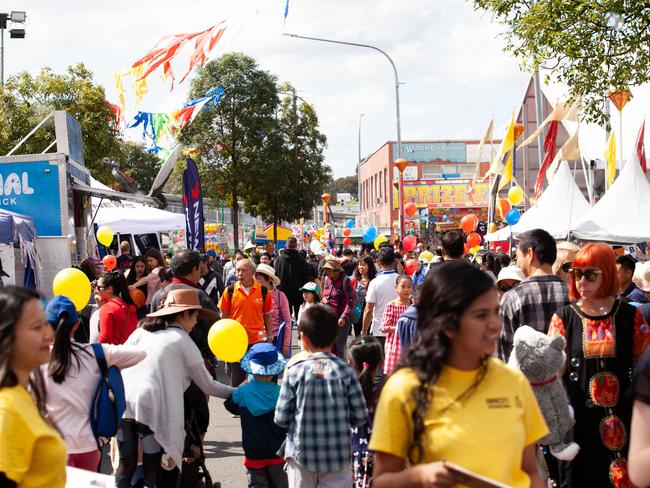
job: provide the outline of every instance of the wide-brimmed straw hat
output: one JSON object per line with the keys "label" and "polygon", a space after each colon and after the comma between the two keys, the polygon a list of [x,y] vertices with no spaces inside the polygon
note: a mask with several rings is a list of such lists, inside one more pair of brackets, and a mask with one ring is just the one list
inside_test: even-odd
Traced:
{"label": "wide-brimmed straw hat", "polygon": [[635,267],[635,271],[633,276],[633,280],[637,287],[638,287],[645,292],[650,292],[650,261],[643,262],[637,263]]}
{"label": "wide-brimmed straw hat", "polygon": [[219,317],[217,312],[203,308],[200,303],[199,294],[198,290],[188,288],[171,290],[167,294],[161,306],[158,310],[147,315],[147,317],[160,317],[168,315],[173,315],[188,310],[198,310],[200,318],[211,320],[215,320]]}
{"label": "wide-brimmed straw hat", "polygon": [[281,282],[280,278],[276,276],[274,268],[269,265],[264,264],[257,265],[255,273],[259,273],[264,275],[270,278],[274,286],[277,287],[279,286]]}
{"label": "wide-brimmed straw hat", "polygon": [[240,362],[241,367],[246,373],[261,376],[276,376],[282,374],[286,364],[286,360],[271,343],[261,342],[253,345],[245,355]]}

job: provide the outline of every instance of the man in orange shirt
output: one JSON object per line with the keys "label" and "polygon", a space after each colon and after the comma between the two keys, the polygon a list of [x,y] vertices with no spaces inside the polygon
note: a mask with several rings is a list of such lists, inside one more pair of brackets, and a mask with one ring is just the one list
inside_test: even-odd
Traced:
{"label": "man in orange shirt", "polygon": [[[249,259],[240,259],[235,266],[237,281],[234,285],[227,286],[219,302],[222,318],[230,318],[240,323],[246,330],[248,337],[248,346],[264,341],[273,342],[271,317],[273,306],[271,295],[266,288],[262,286],[254,280],[255,266]],[[241,367],[239,362],[228,363],[226,368],[230,381],[230,386],[237,387],[246,380],[246,374]]]}

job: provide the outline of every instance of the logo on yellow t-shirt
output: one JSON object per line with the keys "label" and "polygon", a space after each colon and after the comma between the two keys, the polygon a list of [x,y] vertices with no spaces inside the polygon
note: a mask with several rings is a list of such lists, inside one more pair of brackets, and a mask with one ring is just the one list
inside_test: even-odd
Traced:
{"label": "logo on yellow t-shirt", "polygon": [[486,404],[489,409],[498,409],[511,408],[510,399],[507,397],[498,397],[494,398],[486,398]]}

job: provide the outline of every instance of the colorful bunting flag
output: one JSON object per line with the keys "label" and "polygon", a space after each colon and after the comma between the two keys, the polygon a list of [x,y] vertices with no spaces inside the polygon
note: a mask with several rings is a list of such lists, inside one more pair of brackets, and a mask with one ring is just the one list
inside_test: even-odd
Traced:
{"label": "colorful bunting flag", "polygon": [[284,12],[284,24],[286,24],[286,20],[289,12],[289,0],[286,0],[286,2]]}
{"label": "colorful bunting flag", "polygon": [[608,188],[612,185],[615,179],[616,175],[616,143],[614,133],[613,129],[604,152],[604,156],[606,161],[606,180]]}
{"label": "colorful bunting flag", "polygon": [[512,181],[513,173],[513,152],[515,140],[515,131],[514,112],[513,110],[510,123],[507,129],[505,137],[501,144],[500,153],[502,156],[502,163],[504,166],[501,179],[498,186],[498,190],[504,189],[505,185]]}
{"label": "colorful bunting flag", "polygon": [[644,173],[648,172],[647,171],[647,166],[645,150],[644,143],[645,123],[645,119],[644,119],[640,128],[637,139],[636,144],[636,151],[639,162]]}
{"label": "colorful bunting flag", "polygon": [[559,121],[554,120],[550,122],[549,129],[544,142],[545,156],[538,173],[535,185],[535,192],[536,198],[540,198],[543,188],[546,171],[555,157],[556,149],[556,143]]}
{"label": "colorful bunting flag", "polygon": [[226,30],[225,22],[223,21],[205,30],[194,33],[178,34],[162,37],[147,54],[133,63],[132,68],[142,68],[144,72],[136,79],[140,81],[145,79],[154,71],[162,66],[165,77],[171,80],[172,90],[174,86],[174,75],[170,61],[177,56],[181,47],[188,41],[194,40],[194,50],[191,56],[188,68],[179,83],[183,82],[196,65],[202,66],[206,59]]}

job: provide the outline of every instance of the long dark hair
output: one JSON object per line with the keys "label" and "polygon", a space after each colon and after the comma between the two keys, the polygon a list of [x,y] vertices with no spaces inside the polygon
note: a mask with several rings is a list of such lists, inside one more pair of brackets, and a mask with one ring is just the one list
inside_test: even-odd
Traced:
{"label": "long dark hair", "polygon": [[91,355],[83,346],[76,343],[71,340],[71,334],[74,327],[78,321],[69,325],[66,320],[68,314],[62,314],[59,318],[57,323],[50,323],[55,330],[55,334],[49,367],[48,368],[48,373],[56,383],[60,384],[64,381],[74,358],[78,370],[80,366],[80,358],[81,354]]}
{"label": "long dark hair", "polygon": [[[368,282],[372,281],[376,276],[377,272],[375,264],[373,258],[367,255],[362,257],[359,261],[362,261],[367,264],[368,268]],[[358,283],[362,277],[358,269],[358,263],[354,270],[354,275]]]}
{"label": "long dark hair", "polygon": [[[444,365],[448,361],[452,343],[444,331],[459,329],[461,316],[477,298],[495,287],[488,274],[465,262],[454,260],[436,265],[427,276],[421,292],[418,307],[418,327],[420,334],[420,340],[410,348],[397,367],[413,369],[417,377],[418,384],[411,393],[415,404],[412,414],[413,428],[413,443],[408,452],[409,460],[413,465],[420,462],[423,455],[423,438],[425,431],[424,421],[433,399],[433,387],[437,381]],[[473,392],[487,372],[487,363],[485,359],[473,385],[455,400],[461,400]]]}
{"label": "long dark hair", "polygon": [[[27,303],[33,300],[39,300],[43,297],[34,290],[12,286],[0,287],[0,352],[0,389],[18,385],[18,378],[11,368],[11,362],[15,337],[16,324],[20,319]],[[32,372],[29,381],[29,386],[34,396],[37,407],[42,416],[46,419],[46,394],[45,385],[41,371],[39,367]]]}
{"label": "long dark hair", "polygon": [[381,344],[374,336],[361,336],[352,340],[348,348],[348,357],[356,369],[361,372],[359,378],[367,408],[370,410],[374,409],[378,396],[378,392],[375,386],[375,382],[376,372],[383,359],[383,353]]}
{"label": "long dark hair", "polygon": [[159,266],[165,266],[166,264],[165,260],[161,252],[157,249],[152,247],[153,248],[148,248],[145,252],[144,257],[147,258],[151,257],[157,260]]}
{"label": "long dark hair", "polygon": [[[145,317],[139,322],[138,327],[143,329],[149,332],[155,332],[167,329],[168,327],[176,322],[178,317],[182,315],[185,312],[178,312],[180,313],[173,314],[157,317]],[[199,313],[195,310],[189,310],[190,313]]]}
{"label": "long dark hair", "polygon": [[113,294],[123,300],[128,304],[134,305],[133,301],[130,295],[126,281],[126,280],[120,272],[114,271],[106,273],[102,276],[104,285],[105,288],[109,286],[113,289]]}
{"label": "long dark hair", "polygon": [[149,268],[147,264],[146,259],[142,256],[136,256],[133,260],[131,264],[129,272],[127,278],[127,284],[134,284],[137,280],[135,266],[139,261],[144,264],[145,269],[143,277],[149,275]]}

